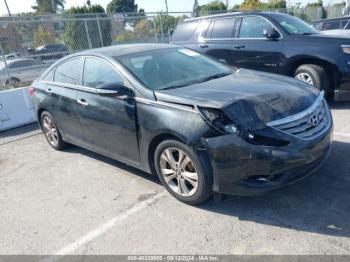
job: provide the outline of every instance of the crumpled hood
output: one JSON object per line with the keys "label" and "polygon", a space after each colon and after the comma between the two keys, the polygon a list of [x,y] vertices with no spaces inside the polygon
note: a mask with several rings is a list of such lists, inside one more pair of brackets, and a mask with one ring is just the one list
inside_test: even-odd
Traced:
{"label": "crumpled hood", "polygon": [[306,84],[288,77],[244,69],[240,69],[228,76],[206,82],[175,89],[154,91],[157,100],[166,102],[203,107],[218,108],[224,111],[227,116],[235,123],[244,128],[252,131],[264,128],[268,122],[286,117],[300,112],[308,108],[314,103],[318,92],[314,89],[309,87],[305,88]]}

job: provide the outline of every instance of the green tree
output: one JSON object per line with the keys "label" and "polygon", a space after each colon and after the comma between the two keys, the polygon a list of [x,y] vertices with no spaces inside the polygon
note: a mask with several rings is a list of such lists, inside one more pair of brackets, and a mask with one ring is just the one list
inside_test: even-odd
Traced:
{"label": "green tree", "polygon": [[65,13],[70,14],[101,14],[95,17],[97,18],[92,20],[90,16],[86,15],[91,19],[84,20],[84,15],[79,16],[80,19],[76,20],[68,21],[65,27],[62,38],[63,42],[70,46],[71,50],[79,50],[86,49],[90,48],[89,42],[92,48],[111,45],[112,41],[111,32],[111,23],[109,19],[105,19],[106,15],[103,7],[99,5],[95,5],[87,6],[86,5],[82,7],[72,7]]}
{"label": "green tree", "polygon": [[200,15],[212,14],[213,13],[218,13],[221,11],[225,11],[227,10],[227,6],[225,4],[218,0],[215,0],[205,5],[199,6],[198,9]]}
{"label": "green tree", "polygon": [[135,0],[113,0],[107,4],[107,12],[110,13],[128,13],[137,12],[138,8],[137,4],[135,4]]}
{"label": "green tree", "polygon": [[165,34],[169,32],[172,33],[174,30],[176,26],[177,22],[175,17],[170,15],[162,14],[160,14],[155,17],[155,23],[158,34],[163,32]]}
{"label": "green tree", "polygon": [[308,18],[307,20],[323,19],[327,17],[327,14],[325,9],[323,5],[323,1],[322,0],[318,0],[317,2],[312,3],[308,3],[305,7],[306,14],[307,13],[316,13],[312,16],[306,18]]}
{"label": "green tree", "polygon": [[240,10],[256,10],[261,9],[262,5],[262,3],[258,0],[244,0],[242,4],[239,7]]}
{"label": "green tree", "polygon": [[50,44],[55,43],[55,35],[52,29],[51,31],[50,28],[45,28],[45,27],[41,25],[34,31],[33,35],[32,42],[33,47],[35,48],[42,45],[46,44]]}
{"label": "green tree", "polygon": [[36,5],[32,6],[32,7],[36,12],[37,13],[41,14],[46,13],[57,13],[58,9],[61,8],[63,9],[64,8],[65,0],[36,0]]}

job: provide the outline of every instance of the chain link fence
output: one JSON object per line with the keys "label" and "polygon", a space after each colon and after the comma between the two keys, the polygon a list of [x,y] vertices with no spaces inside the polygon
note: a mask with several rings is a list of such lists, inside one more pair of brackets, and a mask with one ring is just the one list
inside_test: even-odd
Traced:
{"label": "chain link fence", "polygon": [[[0,18],[0,91],[7,89],[28,85],[55,61],[71,53],[88,49],[128,43],[168,43],[177,24],[188,17],[221,13],[221,11],[215,11],[198,14],[191,12],[171,13],[149,13],[145,14],[135,13],[107,15],[103,14],[92,14],[37,16],[17,16],[10,18]],[[269,10],[274,11],[291,13],[305,20],[316,20],[324,17],[318,7],[309,9],[302,8],[291,10]],[[340,8],[327,11],[332,17],[340,16],[342,12]]]}

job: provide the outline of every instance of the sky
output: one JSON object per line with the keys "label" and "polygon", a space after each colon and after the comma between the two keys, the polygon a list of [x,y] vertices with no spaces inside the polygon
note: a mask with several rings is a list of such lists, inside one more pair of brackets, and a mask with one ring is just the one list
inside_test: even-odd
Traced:
{"label": "sky", "polygon": [[[36,0],[7,0],[8,5],[12,14],[16,13],[33,11],[31,6],[35,4]],[[165,0],[136,0],[135,2],[139,5],[137,6],[144,8],[146,12],[153,12],[165,10]],[[193,6],[194,0],[168,0],[169,11],[180,12],[191,11]],[[66,0],[65,9],[73,6],[82,6],[87,1],[83,0]],[[101,4],[105,9],[110,0],[91,0],[91,4]],[[6,7],[4,3],[4,0],[0,0],[0,15],[7,14]],[[292,3],[300,2],[304,4],[308,2],[315,2],[318,0],[291,0]],[[243,0],[229,0],[230,6],[241,3]],[[198,0],[199,4],[202,5],[207,3],[212,0]],[[331,2],[339,2],[342,0],[324,0],[324,3],[327,4]]]}

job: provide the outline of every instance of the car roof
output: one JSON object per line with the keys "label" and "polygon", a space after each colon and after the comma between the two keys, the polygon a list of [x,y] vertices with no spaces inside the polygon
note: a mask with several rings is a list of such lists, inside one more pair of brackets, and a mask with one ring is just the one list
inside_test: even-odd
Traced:
{"label": "car roof", "polygon": [[8,63],[12,63],[20,61],[35,61],[35,59],[25,58],[18,58],[16,59],[12,59],[5,61]]}
{"label": "car roof", "polygon": [[350,16],[342,16],[344,17],[331,18],[325,19],[315,20],[310,23],[322,22],[331,21],[343,20],[350,19]]}
{"label": "car roof", "polygon": [[189,18],[184,20],[184,22],[189,22],[198,20],[202,20],[216,18],[221,18],[238,16],[247,15],[253,15],[268,16],[289,15],[284,13],[270,12],[251,11],[244,11],[242,12],[237,12],[225,13],[221,14],[204,16],[193,18]]}
{"label": "car roof", "polygon": [[87,50],[80,52],[74,54],[73,56],[82,55],[102,55],[112,57],[116,57],[147,51],[157,50],[171,48],[177,47],[175,45],[165,44],[126,44],[124,45],[116,45],[112,46],[93,49]]}

